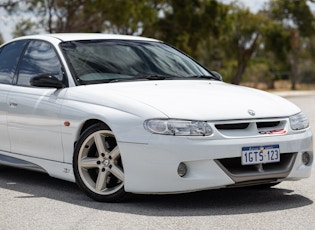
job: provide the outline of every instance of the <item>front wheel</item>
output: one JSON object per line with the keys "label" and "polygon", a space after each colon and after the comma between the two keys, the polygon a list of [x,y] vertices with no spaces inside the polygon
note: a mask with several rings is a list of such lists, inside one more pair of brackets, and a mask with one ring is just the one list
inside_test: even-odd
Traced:
{"label": "front wheel", "polygon": [[113,133],[105,124],[97,124],[88,128],[81,136],[75,147],[73,159],[73,169],[77,184],[89,197],[97,201],[108,202],[118,202],[124,199],[128,195],[124,190],[124,174],[120,151]]}

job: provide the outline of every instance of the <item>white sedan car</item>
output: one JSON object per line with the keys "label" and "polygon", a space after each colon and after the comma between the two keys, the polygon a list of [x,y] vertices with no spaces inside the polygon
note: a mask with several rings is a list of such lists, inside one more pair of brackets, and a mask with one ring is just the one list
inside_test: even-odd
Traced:
{"label": "white sedan car", "polygon": [[283,98],[253,89],[224,83],[218,73],[209,71],[183,53],[158,40],[129,36],[94,34],[51,34],[22,37],[0,46],[0,164],[45,172],[51,176],[74,182],[90,197],[98,201],[114,202],[123,200],[128,195],[134,193],[142,194],[147,193],[154,194],[179,193],[238,186],[252,186],[269,187],[285,180],[298,180],[310,176],[313,159],[313,148],[312,135],[307,118],[300,109]]}

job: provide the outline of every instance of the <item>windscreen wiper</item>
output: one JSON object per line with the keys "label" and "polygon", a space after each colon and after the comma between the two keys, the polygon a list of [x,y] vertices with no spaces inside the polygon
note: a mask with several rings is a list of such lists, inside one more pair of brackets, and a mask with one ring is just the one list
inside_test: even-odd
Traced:
{"label": "windscreen wiper", "polygon": [[151,80],[163,80],[175,78],[174,76],[160,75],[142,75],[144,76],[139,76],[128,78],[120,78],[111,80],[110,83],[119,82],[128,81]]}
{"label": "windscreen wiper", "polygon": [[164,80],[171,77],[163,75],[145,75],[143,76],[136,77],[136,79],[140,79],[153,80]]}
{"label": "windscreen wiper", "polygon": [[211,75],[195,75],[189,76],[189,78],[200,79],[212,79],[220,81],[223,81],[223,79],[221,75],[217,72],[213,71],[209,71]]}
{"label": "windscreen wiper", "polygon": [[189,76],[189,78],[200,79],[212,79],[217,80],[219,79],[215,76],[209,75],[192,75],[194,76]]}

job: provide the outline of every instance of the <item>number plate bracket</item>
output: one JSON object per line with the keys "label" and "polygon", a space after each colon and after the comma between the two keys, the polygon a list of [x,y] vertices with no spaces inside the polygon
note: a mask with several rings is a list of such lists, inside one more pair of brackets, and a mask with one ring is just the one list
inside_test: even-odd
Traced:
{"label": "number plate bracket", "polygon": [[242,165],[264,164],[267,163],[275,163],[280,161],[280,148],[278,144],[273,144],[275,145],[255,146],[243,147],[242,150],[241,159]]}

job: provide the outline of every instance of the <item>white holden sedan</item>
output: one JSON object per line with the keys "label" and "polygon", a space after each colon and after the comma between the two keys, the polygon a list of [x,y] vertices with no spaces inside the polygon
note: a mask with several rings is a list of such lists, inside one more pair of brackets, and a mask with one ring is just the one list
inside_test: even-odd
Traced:
{"label": "white holden sedan", "polygon": [[94,34],[51,34],[22,37],[0,46],[0,164],[45,172],[54,177],[74,182],[90,197],[98,201],[115,202],[122,200],[132,193],[149,194],[179,193],[239,186],[250,186],[269,187],[286,180],[298,180],[310,176],[313,159],[312,135],[307,118],[300,109],[283,98],[253,89],[224,83],[218,73],[209,71],[180,51],[158,40],[129,36]]}

